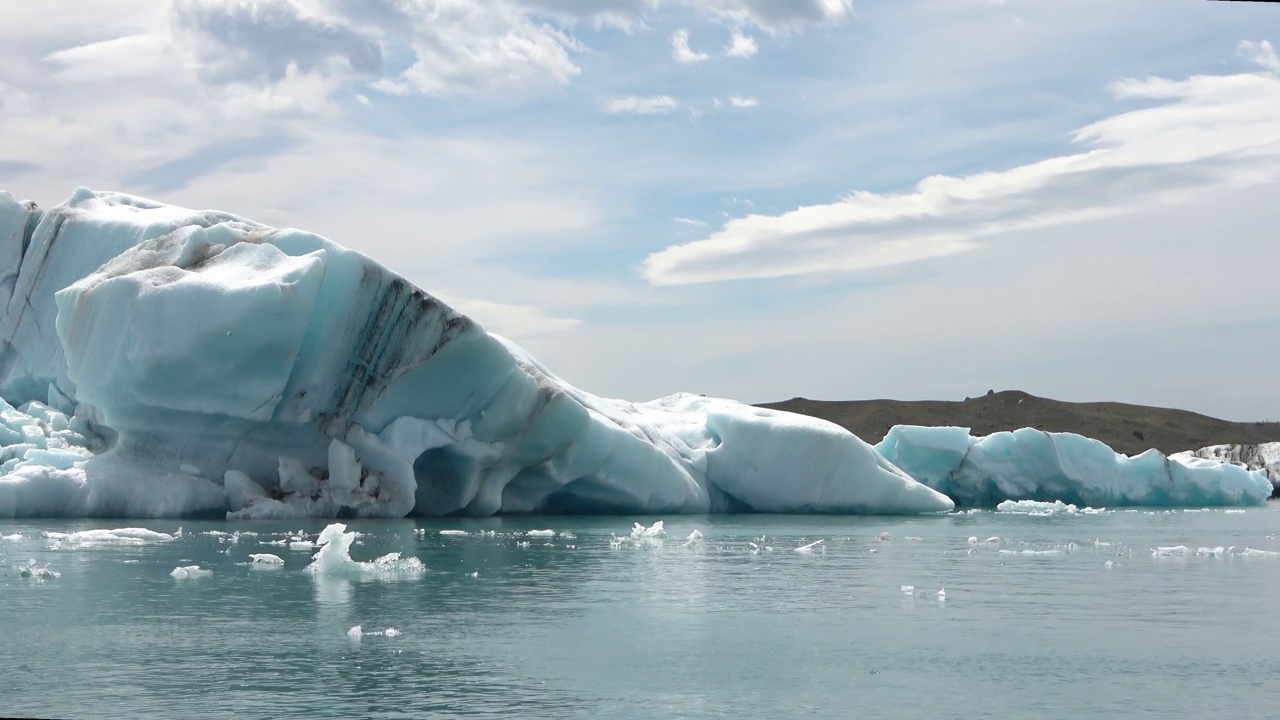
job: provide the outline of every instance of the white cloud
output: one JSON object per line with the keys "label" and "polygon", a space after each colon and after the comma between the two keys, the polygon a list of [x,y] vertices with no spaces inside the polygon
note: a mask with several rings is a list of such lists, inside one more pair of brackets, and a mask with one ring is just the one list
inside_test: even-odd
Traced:
{"label": "white cloud", "polygon": [[730,43],[723,51],[724,56],[735,58],[750,58],[756,55],[758,51],[758,46],[754,38],[738,31],[733,32]]}
{"label": "white cloud", "polygon": [[683,6],[718,20],[740,26],[753,26],[772,33],[797,31],[807,25],[835,24],[853,18],[853,0],[518,0],[526,7],[579,19],[589,19],[622,27],[628,27],[664,7]]}
{"label": "white cloud", "polygon": [[502,303],[437,293],[446,303],[479,322],[486,330],[514,340],[519,340],[563,331],[580,325],[581,321],[574,318],[558,317],[534,306]]}
{"label": "white cloud", "polygon": [[653,96],[631,96],[611,98],[604,107],[604,112],[611,114],[638,114],[645,115],[670,113],[678,107],[678,103],[671,96],[663,95]]}
{"label": "white cloud", "polygon": [[676,31],[671,37],[672,55],[675,60],[683,64],[692,64],[708,60],[710,58],[709,54],[694,52],[689,45],[689,33],[685,30],[681,29]]}
{"label": "white cloud", "polygon": [[837,202],[802,207],[776,216],[754,214],[732,220],[705,239],[667,248],[646,258],[641,272],[652,284],[669,285],[840,271],[851,272],[944,256],[975,248],[980,238],[1003,232],[1048,227],[1175,202],[1212,187],[1252,185],[1280,177],[1280,77],[1245,74],[1225,76],[1196,76],[1181,82],[1158,78],[1122,81],[1112,86],[1116,97],[1167,101],[1154,107],[1121,113],[1077,130],[1073,137],[1086,150],[1004,170],[961,177],[933,176],[919,182],[914,192],[893,195],[858,191]]}
{"label": "white cloud", "polygon": [[756,98],[735,95],[730,97],[729,101],[732,106],[736,108],[751,108],[756,107],[760,104]]}
{"label": "white cloud", "polygon": [[692,218],[682,217],[671,218],[674,222],[695,227],[705,228],[710,226],[704,221]]}
{"label": "white cloud", "polygon": [[1238,51],[1240,55],[1270,71],[1280,73],[1280,59],[1270,42],[1265,40],[1259,42],[1243,40],[1238,45]]}

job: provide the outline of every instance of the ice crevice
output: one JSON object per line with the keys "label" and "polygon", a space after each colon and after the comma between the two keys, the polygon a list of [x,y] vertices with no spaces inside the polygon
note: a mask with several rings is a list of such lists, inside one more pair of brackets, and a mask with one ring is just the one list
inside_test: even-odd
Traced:
{"label": "ice crevice", "polygon": [[0,516],[344,518],[540,513],[690,513],[729,512],[942,513],[959,504],[992,506],[1004,500],[1060,500],[1081,505],[1168,504],[1245,504],[1259,501],[1256,490],[1266,477],[1214,460],[1117,455],[1096,441],[1027,430],[973,439],[964,429],[896,429],[875,449],[841,427],[818,419],[684,393],[639,403],[597,397],[559,378],[525,351],[360,253],[299,229],[275,229],[223,212],[190,210],[123,194],[78,188],[65,203],[44,211],[0,191],[0,286],[6,310],[0,324],[0,442]]}

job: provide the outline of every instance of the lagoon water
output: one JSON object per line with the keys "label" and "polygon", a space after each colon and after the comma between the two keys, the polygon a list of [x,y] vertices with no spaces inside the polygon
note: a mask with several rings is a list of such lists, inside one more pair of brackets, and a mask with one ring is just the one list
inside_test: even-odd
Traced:
{"label": "lagoon water", "polygon": [[[289,538],[314,541],[326,523],[0,521],[0,715],[75,718],[547,717],[556,718],[1264,718],[1280,716],[1280,539],[1280,510],[1274,505],[1244,510],[1058,512],[1040,515],[984,511],[928,517],[573,517],[347,523],[361,534],[349,552],[359,562],[394,552],[423,561],[426,572],[367,571],[329,577],[306,572],[314,550]],[[666,538],[629,536],[634,520],[648,525],[665,520]],[[172,535],[113,536],[84,530],[138,527]],[[250,564],[250,554],[277,554],[283,564]]]}

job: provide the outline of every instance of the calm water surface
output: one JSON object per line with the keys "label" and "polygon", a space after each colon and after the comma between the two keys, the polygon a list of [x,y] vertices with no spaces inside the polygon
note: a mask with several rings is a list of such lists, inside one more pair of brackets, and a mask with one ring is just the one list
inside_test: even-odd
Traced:
{"label": "calm water surface", "polygon": [[[332,577],[306,572],[315,548],[268,544],[299,536],[312,541],[327,523],[27,522],[0,520],[0,715],[82,718],[354,717],[747,718],[1271,718],[1280,716],[1280,621],[1275,610],[1280,582],[1280,513],[1275,505],[1247,510],[1026,514],[983,512],[916,518],[794,516],[546,518],[348,523],[362,535],[350,549],[358,562],[396,551],[425,563],[425,573],[351,569]],[[137,526],[174,535],[104,542],[83,530]],[[626,540],[634,520],[648,525],[665,519],[666,539]],[[250,553],[278,554],[284,566],[251,566]],[[195,565],[211,573],[175,579],[174,568]],[[696,528],[704,538],[686,546],[686,537]],[[819,539],[812,553],[794,550]],[[59,577],[38,577],[44,564]]]}

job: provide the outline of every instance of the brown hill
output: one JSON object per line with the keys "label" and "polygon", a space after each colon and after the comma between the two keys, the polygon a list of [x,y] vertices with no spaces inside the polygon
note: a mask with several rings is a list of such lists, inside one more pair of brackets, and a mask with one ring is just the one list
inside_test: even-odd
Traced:
{"label": "brown hill", "polygon": [[969,427],[974,435],[1031,427],[1047,431],[1075,433],[1103,441],[1116,450],[1130,455],[1154,448],[1166,454],[1217,444],[1255,444],[1280,440],[1280,422],[1230,422],[1187,411],[1108,402],[1078,403],[1041,398],[1019,391],[1003,391],[961,401],[900,401],[894,400],[820,401],[797,398],[760,406],[818,417],[843,426],[869,443],[876,444],[894,424]]}

